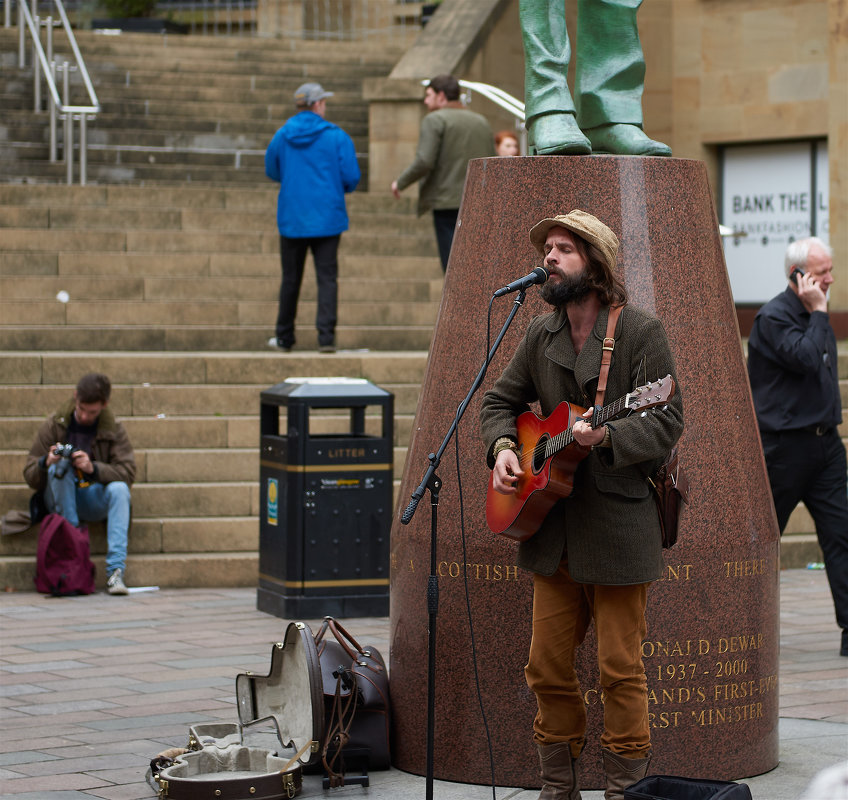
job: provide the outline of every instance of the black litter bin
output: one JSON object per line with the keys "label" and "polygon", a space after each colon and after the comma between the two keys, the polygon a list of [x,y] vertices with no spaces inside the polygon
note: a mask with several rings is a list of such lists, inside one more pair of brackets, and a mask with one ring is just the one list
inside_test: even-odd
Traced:
{"label": "black litter bin", "polygon": [[[261,393],[260,444],[260,523],[258,609],[283,618],[386,616],[389,611],[389,560],[393,467],[393,395],[364,379],[336,378],[291,378]],[[285,431],[280,430],[281,409],[286,411]],[[378,421],[379,435],[365,432]],[[382,420],[374,420],[374,411],[382,412]]]}

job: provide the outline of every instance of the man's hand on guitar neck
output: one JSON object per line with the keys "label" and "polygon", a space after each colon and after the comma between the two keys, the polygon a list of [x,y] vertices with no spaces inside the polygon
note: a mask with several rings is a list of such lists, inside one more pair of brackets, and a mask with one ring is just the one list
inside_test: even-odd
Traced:
{"label": "man's hand on guitar neck", "polygon": [[606,427],[602,425],[598,428],[592,428],[590,421],[595,408],[591,407],[582,414],[582,419],[575,422],[572,428],[573,438],[579,445],[587,447],[597,446],[601,445],[604,440],[606,433]]}
{"label": "man's hand on guitar neck", "polygon": [[516,492],[519,479],[524,473],[521,468],[517,452],[512,449],[503,449],[497,456],[493,469],[493,477],[492,488],[502,494],[512,494]]}

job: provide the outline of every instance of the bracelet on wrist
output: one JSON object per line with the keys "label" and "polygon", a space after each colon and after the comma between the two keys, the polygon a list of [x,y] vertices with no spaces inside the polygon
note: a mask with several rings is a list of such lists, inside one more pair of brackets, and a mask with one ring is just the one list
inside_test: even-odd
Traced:
{"label": "bracelet on wrist", "polygon": [[502,437],[496,441],[493,447],[493,457],[496,459],[500,452],[507,449],[515,451],[517,450],[517,446],[513,440],[507,437]]}

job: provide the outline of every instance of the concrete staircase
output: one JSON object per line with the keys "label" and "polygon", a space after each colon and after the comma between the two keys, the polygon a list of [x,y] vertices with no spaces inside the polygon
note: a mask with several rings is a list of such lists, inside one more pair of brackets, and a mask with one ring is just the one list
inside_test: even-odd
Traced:
{"label": "concrete staircase", "polygon": [[[280,275],[275,188],[264,176],[261,156],[240,151],[264,149],[276,129],[292,112],[290,98],[298,84],[314,78],[336,93],[327,115],[353,135],[359,153],[367,153],[367,110],[359,90],[364,76],[387,74],[397,55],[391,47],[215,37],[100,36],[81,31],[79,39],[104,109],[90,129],[89,186],[64,186],[64,165],[47,163],[46,122],[33,123],[31,79],[11,69],[17,39],[0,29],[0,96],[5,110],[0,139],[0,273],[0,513],[27,506],[31,492],[21,481],[21,470],[38,425],[69,395],[81,373],[94,370],[109,373],[114,385],[112,407],[126,425],[138,459],[128,570],[130,583],[169,586],[255,585],[257,576],[260,391],[291,376],[364,377],[395,394],[395,473],[400,477],[441,291],[442,277],[430,221],[414,216],[413,201],[356,192],[348,200],[352,229],[343,235],[340,256],[339,353],[318,356],[314,325],[316,290],[311,263],[307,266],[297,323],[298,346],[291,355],[272,351],[265,344],[273,332]],[[36,535],[32,532],[0,538],[0,587],[32,589]],[[102,578],[105,535],[102,525],[92,526],[92,550]],[[316,420],[317,432],[339,430],[339,414],[330,412]]]}
{"label": "concrete staircase", "polygon": [[[87,371],[104,371],[114,380],[113,409],[125,422],[139,462],[139,479],[133,490],[133,521],[128,569],[131,583],[170,586],[255,585],[257,560],[260,391],[291,376],[364,377],[395,394],[395,471],[400,479],[441,288],[441,273],[428,220],[417,221],[408,202],[355,193],[349,203],[353,228],[341,238],[339,353],[317,355],[314,326],[315,282],[308,265],[298,319],[298,346],[291,355],[267,349],[276,313],[279,270],[273,188],[86,186],[0,184],[0,481],[0,512],[26,507],[31,492],[21,481],[22,466],[38,426],[72,391],[78,376]],[[0,538],[0,586],[31,589],[36,539],[35,532]],[[102,567],[106,539],[101,525],[92,527],[94,560]],[[317,422],[338,431],[339,417],[331,414]],[[70,294],[66,303],[55,299],[60,290]]]}
{"label": "concrete staircase", "polygon": [[[0,350],[141,351],[258,351],[273,332],[280,276],[279,243],[275,220],[276,192],[268,180],[268,188],[85,186],[0,184],[0,290],[3,312],[0,322]],[[339,346],[346,349],[427,350],[442,286],[430,221],[414,217],[410,201],[355,193],[348,200],[352,228],[341,237]],[[314,328],[316,290],[313,275],[308,267],[298,317],[298,342],[305,346],[317,346]],[[59,291],[68,292],[70,303],[56,302]]]}
{"label": "concrete staircase", "polygon": [[[236,182],[245,184],[264,183],[263,152],[275,130],[293,113],[293,91],[306,80],[319,81],[336,94],[328,105],[327,117],[351,134],[359,154],[367,153],[368,110],[360,92],[363,78],[387,75],[403,50],[390,42],[368,47],[358,42],[281,41],[276,39],[130,34],[106,36],[79,30],[76,35],[103,110],[89,126],[88,181],[106,183],[139,182]],[[17,70],[17,29],[0,29],[0,103],[5,111],[0,133],[0,173],[4,180],[31,182],[64,180],[65,168],[61,163],[49,164],[47,114],[33,114],[32,69]],[[72,102],[88,103],[78,74],[72,74]],[[58,53],[71,51],[59,34],[55,46]],[[363,185],[367,185],[367,161],[362,157]]]}

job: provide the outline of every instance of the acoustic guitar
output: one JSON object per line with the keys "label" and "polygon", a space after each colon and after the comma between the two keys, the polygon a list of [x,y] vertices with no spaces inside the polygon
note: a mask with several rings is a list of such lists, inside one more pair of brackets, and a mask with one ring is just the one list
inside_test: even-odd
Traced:
{"label": "acoustic guitar", "polygon": [[[493,488],[493,474],[490,478],[486,501],[486,518],[489,528],[494,532],[519,541],[527,540],[537,531],[555,502],[572,494],[575,471],[579,464],[590,452],[590,448],[579,445],[573,438],[573,426],[587,410],[564,400],[547,418],[541,418],[531,411],[524,412],[516,419],[519,463],[524,474],[518,480],[515,493],[502,494]],[[667,403],[676,390],[673,379],[668,375],[658,381],[641,386],[614,402],[593,412],[591,424],[594,429],[610,420]]]}

